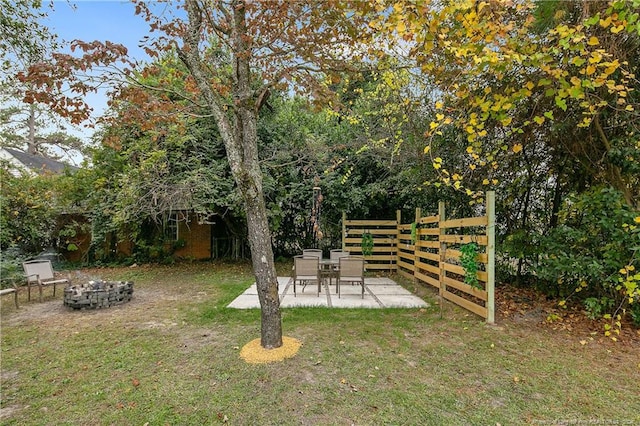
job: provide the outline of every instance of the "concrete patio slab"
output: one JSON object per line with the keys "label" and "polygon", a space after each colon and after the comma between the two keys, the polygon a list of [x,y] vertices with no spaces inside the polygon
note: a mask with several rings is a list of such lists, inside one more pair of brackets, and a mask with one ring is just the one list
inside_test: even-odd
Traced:
{"label": "concrete patio slab", "polygon": [[[426,308],[430,305],[415,296],[410,294],[411,295],[377,295],[378,300],[387,308],[414,308],[419,307]],[[415,300],[419,299],[419,302]]]}
{"label": "concrete patio slab", "polygon": [[325,307],[329,306],[328,298],[327,298],[326,294],[321,293],[318,297],[315,292],[306,292],[304,293],[298,292],[294,298],[292,287],[290,289],[290,294],[287,294],[281,301],[281,307],[285,308],[290,307]]}
{"label": "concrete patio slab", "polygon": [[[303,292],[301,287],[297,286],[297,293],[294,297],[293,284],[290,277],[278,277],[280,301],[283,308],[294,307],[324,307],[347,308],[424,308],[429,306],[426,302],[411,293],[387,277],[365,277],[366,290],[364,300],[361,296],[361,287],[357,285],[341,285],[341,297],[337,296],[335,282],[330,286],[325,282],[318,297],[315,285],[308,285]],[[228,308],[243,309],[254,309],[260,307],[257,294],[256,284],[254,283],[241,295],[229,304]]]}
{"label": "concrete patio slab", "polygon": [[367,287],[371,289],[376,295],[406,295],[413,296],[411,292],[402,287],[398,285],[384,285],[370,286],[369,287],[367,283]]}

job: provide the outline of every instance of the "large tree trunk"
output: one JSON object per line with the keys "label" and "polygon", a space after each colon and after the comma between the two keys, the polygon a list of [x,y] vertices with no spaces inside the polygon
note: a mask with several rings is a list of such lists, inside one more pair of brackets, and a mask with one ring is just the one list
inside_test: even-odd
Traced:
{"label": "large tree trunk", "polygon": [[242,0],[233,6],[234,24],[231,34],[235,77],[233,94],[236,101],[234,130],[236,138],[235,146],[242,149],[242,160],[239,165],[231,164],[232,172],[243,198],[248,226],[248,236],[261,310],[261,345],[265,348],[276,348],[282,346],[282,331],[278,292],[278,285],[262,183],[262,174],[258,158],[257,110],[251,85],[250,50],[246,42],[247,29],[244,3]]}
{"label": "large tree trunk", "polygon": [[277,275],[275,269],[271,238],[262,185],[262,176],[257,155],[257,118],[250,109],[241,111],[242,141],[245,156],[244,161],[233,173],[243,198],[248,228],[248,236],[261,310],[261,345],[265,348],[275,348],[282,346],[282,331],[278,292]]}
{"label": "large tree trunk", "polygon": [[247,217],[249,242],[261,309],[261,345],[265,348],[276,348],[282,346],[282,329],[277,279],[262,183],[262,176],[258,155],[257,110],[251,89],[250,50],[245,41],[247,33],[244,2],[240,1],[233,3],[233,27],[230,32],[230,44],[233,63],[234,78],[232,92],[234,103],[231,114],[227,115],[226,100],[217,96],[209,83],[209,79],[203,59],[199,52],[200,30],[203,23],[202,12],[197,2],[192,0],[186,2],[189,19],[184,48],[177,51],[178,55],[193,76],[215,119],[226,149],[227,156],[234,179],[242,196]]}

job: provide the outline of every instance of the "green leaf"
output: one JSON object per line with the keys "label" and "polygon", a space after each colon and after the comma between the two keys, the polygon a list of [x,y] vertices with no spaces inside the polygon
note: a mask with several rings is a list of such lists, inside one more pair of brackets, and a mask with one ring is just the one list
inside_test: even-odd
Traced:
{"label": "green leaf", "polygon": [[598,12],[597,14],[592,17],[588,19],[584,22],[585,26],[592,26],[598,23],[600,19],[600,13]]}

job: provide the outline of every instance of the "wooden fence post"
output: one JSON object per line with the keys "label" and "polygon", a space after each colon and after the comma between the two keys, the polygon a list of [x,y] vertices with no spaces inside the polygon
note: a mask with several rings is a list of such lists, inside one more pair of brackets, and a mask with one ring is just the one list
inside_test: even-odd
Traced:
{"label": "wooden fence post", "polygon": [[422,214],[420,209],[422,208],[418,207],[415,210],[415,217],[414,221],[416,226],[416,230],[415,241],[412,242],[413,248],[413,260],[414,268],[413,272],[414,278],[413,277],[414,282],[417,282],[417,278],[415,276],[417,269],[415,266],[418,258],[417,254],[418,248],[418,242],[421,238],[420,232],[420,228],[418,226]]}
{"label": "wooden fence post", "polygon": [[342,213],[342,250],[344,251],[346,248],[346,240],[345,242],[346,236],[346,213],[344,210]]}
{"label": "wooden fence post", "polygon": [[438,208],[438,217],[439,239],[440,242],[439,247],[439,280],[440,284],[439,288],[441,316],[443,316],[444,303],[445,299],[446,284],[444,282],[444,278],[446,273],[445,266],[447,245],[443,238],[446,233],[446,229],[441,226],[445,219],[445,204],[443,201],[439,201]]}
{"label": "wooden fence post", "polygon": [[399,210],[396,210],[396,224],[395,243],[396,251],[395,260],[393,256],[390,256],[390,264],[393,264],[394,261],[397,266],[398,262],[398,253],[399,247],[398,249],[400,231],[399,227],[401,223],[401,210],[397,209]]}
{"label": "wooden fence post", "polygon": [[490,324],[495,323],[495,191],[488,191],[486,194],[486,213],[488,220],[486,231],[487,235],[487,246],[486,250],[487,254],[487,281],[486,285],[487,299],[487,315],[486,322]]}

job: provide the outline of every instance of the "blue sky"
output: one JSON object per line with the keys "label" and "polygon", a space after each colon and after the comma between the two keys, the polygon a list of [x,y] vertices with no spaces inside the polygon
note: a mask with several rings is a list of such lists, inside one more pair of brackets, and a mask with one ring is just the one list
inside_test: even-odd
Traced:
{"label": "blue sky", "polygon": [[137,59],[147,59],[146,55],[138,46],[139,42],[148,32],[148,25],[141,17],[134,14],[134,5],[128,1],[55,1],[53,10],[48,10],[48,18],[44,23],[63,40],[68,41],[76,39],[87,41],[99,40],[103,41],[107,40],[125,45],[129,50],[130,55]]}
{"label": "blue sky", "polygon": [[[131,58],[143,61],[150,59],[138,45],[143,37],[149,34],[149,26],[141,17],[134,14],[134,5],[128,1],[100,1],[84,0],[64,1],[55,1],[52,10],[46,1],[43,7],[47,12],[48,16],[42,23],[50,28],[51,32],[57,35],[60,41],[69,42],[77,39],[85,41],[106,40],[126,46]],[[86,102],[93,108],[95,117],[103,114],[106,107],[107,101],[106,93],[103,91],[86,96]],[[79,136],[87,142],[93,133],[93,129],[82,128],[78,129],[68,128],[69,133]]]}

